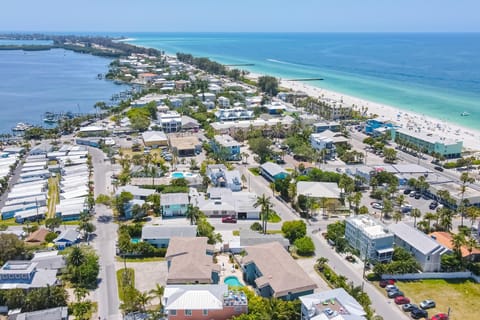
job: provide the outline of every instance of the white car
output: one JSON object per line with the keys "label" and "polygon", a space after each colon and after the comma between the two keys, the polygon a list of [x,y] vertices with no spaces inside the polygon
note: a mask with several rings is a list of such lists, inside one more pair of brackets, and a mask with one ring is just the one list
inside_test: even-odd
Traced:
{"label": "white car", "polygon": [[371,205],[374,209],[378,209],[380,210],[384,208],[382,204],[378,202],[372,202]]}

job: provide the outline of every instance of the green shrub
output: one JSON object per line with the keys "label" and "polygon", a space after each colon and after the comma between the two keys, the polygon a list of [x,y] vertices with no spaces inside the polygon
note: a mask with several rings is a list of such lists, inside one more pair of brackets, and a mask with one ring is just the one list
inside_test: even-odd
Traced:
{"label": "green shrub", "polygon": [[254,231],[261,232],[263,230],[262,225],[258,222],[254,222],[250,227],[250,229]]}
{"label": "green shrub", "polygon": [[46,235],[45,240],[48,243],[54,242],[52,241],[58,237],[58,235],[54,232],[50,232]]}
{"label": "green shrub", "polygon": [[310,256],[314,254],[315,250],[315,246],[311,238],[307,236],[300,238],[295,241],[294,244],[297,250],[297,254],[301,256]]}

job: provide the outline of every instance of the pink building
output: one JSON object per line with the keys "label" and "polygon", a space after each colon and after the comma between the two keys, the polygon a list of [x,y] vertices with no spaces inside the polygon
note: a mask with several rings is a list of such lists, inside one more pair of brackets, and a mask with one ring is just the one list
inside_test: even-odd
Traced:
{"label": "pink building", "polygon": [[163,298],[163,304],[169,320],[225,320],[248,312],[248,303],[247,298],[243,292],[234,291],[228,290],[228,285],[224,284],[218,284],[216,285],[172,285],[166,286]]}

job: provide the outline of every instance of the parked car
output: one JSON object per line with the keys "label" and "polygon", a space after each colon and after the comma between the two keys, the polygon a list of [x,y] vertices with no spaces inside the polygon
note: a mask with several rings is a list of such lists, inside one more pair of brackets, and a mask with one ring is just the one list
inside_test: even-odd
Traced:
{"label": "parked car", "polygon": [[411,317],[415,319],[425,318],[428,319],[428,312],[426,310],[420,309],[413,309],[411,312]]}
{"label": "parked car", "polygon": [[377,202],[372,202],[371,205],[374,209],[379,209],[379,210],[383,209],[383,205],[381,203]]}
{"label": "parked car", "polygon": [[435,301],[431,300],[425,300],[420,303],[420,308],[424,309],[435,308],[436,304]]}
{"label": "parked car", "polygon": [[388,292],[389,291],[397,290],[398,292],[399,288],[393,284],[388,284],[390,285],[385,286],[385,290]]}
{"label": "parked car", "polygon": [[237,218],[233,216],[226,216],[222,217],[222,223],[237,223]]}
{"label": "parked car", "polygon": [[402,192],[406,195],[408,195],[413,191],[410,189],[406,189]]}
{"label": "parked car", "polygon": [[415,197],[416,193],[417,192],[413,192],[413,191],[409,193],[409,197]]}
{"label": "parked car", "polygon": [[379,286],[382,288],[384,288],[388,285],[393,285],[395,284],[395,280],[391,279],[387,279],[389,280],[382,280],[379,282]]}
{"label": "parked car", "polygon": [[414,196],[414,198],[418,200],[419,199],[423,196],[422,195],[420,192],[416,192]]}
{"label": "parked car", "polygon": [[419,307],[415,304],[407,303],[402,306],[402,310],[406,312],[410,312],[414,310],[415,309],[419,309]]}
{"label": "parked car", "polygon": [[429,206],[429,209],[432,210],[436,209],[438,205],[438,202],[436,201],[432,201]]}
{"label": "parked car", "polygon": [[401,207],[401,212],[404,213],[410,212],[412,209],[413,208],[412,205],[408,204],[403,204]]}
{"label": "parked car", "polygon": [[393,291],[388,291],[387,296],[392,299],[393,298],[399,297],[400,296],[404,296],[404,293],[402,291],[398,290],[391,290]]}
{"label": "parked car", "polygon": [[434,169],[438,171],[443,172],[444,171],[443,167],[439,166],[435,166]]}
{"label": "parked car", "polygon": [[397,305],[401,305],[405,304],[410,303],[410,299],[404,296],[399,296],[395,298],[394,301]]}
{"label": "parked car", "polygon": [[438,313],[440,314],[437,314],[433,316],[432,316],[431,320],[448,320],[449,318],[447,314],[443,313]]}

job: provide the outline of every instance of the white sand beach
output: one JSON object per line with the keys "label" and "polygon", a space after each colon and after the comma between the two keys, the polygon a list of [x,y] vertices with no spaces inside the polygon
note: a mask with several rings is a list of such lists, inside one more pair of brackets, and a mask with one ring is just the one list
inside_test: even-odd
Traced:
{"label": "white sand beach", "polygon": [[[380,118],[386,121],[392,121],[405,128],[409,128],[434,135],[454,140],[463,140],[463,147],[469,151],[480,151],[480,130],[474,130],[457,125],[428,116],[410,111],[406,111],[395,107],[369,101],[359,98],[305,84],[305,83],[295,81],[281,80],[280,86],[286,88],[296,91],[302,91],[311,96],[316,97],[321,97],[339,101],[343,100],[343,104],[349,106],[354,105],[359,111],[362,106],[368,108],[367,114],[372,115],[376,114]],[[258,77],[258,74],[249,74],[254,78]]]}

